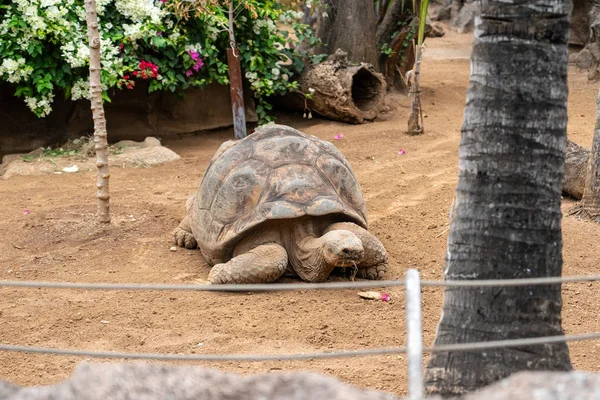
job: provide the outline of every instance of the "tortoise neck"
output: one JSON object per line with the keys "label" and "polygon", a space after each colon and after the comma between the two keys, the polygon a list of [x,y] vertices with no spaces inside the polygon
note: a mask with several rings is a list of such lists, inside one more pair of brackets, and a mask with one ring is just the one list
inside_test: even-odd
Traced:
{"label": "tortoise neck", "polygon": [[324,251],[325,243],[321,236],[322,230],[320,226],[316,226],[314,217],[300,220],[295,224],[291,224],[290,228],[290,238],[291,244],[288,248],[294,249],[289,260],[293,268],[303,281],[317,282],[326,280],[336,265],[330,265],[325,258]]}

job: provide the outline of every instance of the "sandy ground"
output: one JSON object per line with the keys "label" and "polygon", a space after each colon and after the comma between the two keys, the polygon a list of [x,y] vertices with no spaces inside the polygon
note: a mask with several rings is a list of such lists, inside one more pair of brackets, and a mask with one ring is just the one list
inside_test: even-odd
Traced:
{"label": "sandy ground", "polygon": [[[292,353],[405,345],[404,293],[401,287],[388,290],[392,299],[389,303],[361,300],[355,291],[272,293],[127,292],[1,288],[0,293],[0,343],[94,350],[173,353]],[[95,198],[93,173],[14,178],[0,182],[0,279],[130,283],[188,283],[205,278],[209,272],[198,251],[171,251],[171,232],[184,214],[185,200],[196,190],[207,164],[219,144],[233,136],[231,130],[164,141],[184,158],[178,162],[149,169],[113,169],[111,179],[113,223],[104,229],[94,224]],[[429,41],[422,74],[426,134],[417,138],[404,135],[409,105],[406,98],[396,96],[397,112],[384,121],[355,126],[297,116],[282,117],[278,121],[334,142],[352,163],[365,193],[372,230],[386,245],[391,260],[387,279],[402,279],[407,268],[419,268],[423,279],[441,279],[447,237],[448,213],[457,180],[457,152],[468,80],[470,36],[449,35]],[[401,356],[374,357],[318,361],[200,364],[241,373],[287,370],[309,370],[330,374],[355,385],[404,394],[406,386],[405,358]],[[22,385],[53,384],[67,377],[81,358],[0,352],[0,378]],[[572,218],[564,218],[564,275],[600,274],[600,226]],[[590,146],[594,123],[597,85],[587,82],[585,73],[570,69],[569,136],[579,144]],[[600,331],[598,284],[573,284],[564,286],[564,329],[570,334]],[[432,344],[440,312],[442,292],[434,287],[423,289],[424,344]],[[570,344],[572,360],[576,369],[600,372],[600,341]],[[338,142],[332,138],[340,132],[346,136]],[[575,204],[565,199],[564,209]]]}

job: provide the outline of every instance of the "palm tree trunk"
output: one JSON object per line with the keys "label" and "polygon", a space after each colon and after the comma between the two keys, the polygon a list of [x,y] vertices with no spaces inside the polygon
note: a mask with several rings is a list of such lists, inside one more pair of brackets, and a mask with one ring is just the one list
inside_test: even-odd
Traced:
{"label": "palm tree trunk", "polygon": [[[452,280],[518,278],[560,276],[562,268],[561,196],[567,117],[567,44],[571,3],[567,0],[500,1],[492,0],[483,3],[481,16],[478,20],[471,62],[471,74],[459,153],[459,179],[456,194],[456,207],[448,241],[445,278]],[[540,286],[485,288],[445,288],[442,314],[435,340],[435,345],[557,335],[562,335],[561,316],[561,285]],[[449,396],[477,389],[521,370],[571,370],[568,346],[563,342],[555,344],[465,352],[435,353],[429,361],[426,374],[427,392]]]}
{"label": "palm tree trunk", "polygon": [[100,50],[100,42],[95,0],[86,0],[85,5],[88,35],[90,50],[90,78],[91,106],[94,123],[94,139],[96,154],[96,163],[98,172],[96,188],[97,187],[98,208],[97,215],[100,222],[106,223],[110,223],[109,182],[108,152],[106,123],[102,100],[101,75]]}
{"label": "palm tree trunk", "polygon": [[597,104],[597,111],[593,142],[588,166],[588,170],[582,200],[582,209],[585,215],[600,223],[600,92],[599,94]]}

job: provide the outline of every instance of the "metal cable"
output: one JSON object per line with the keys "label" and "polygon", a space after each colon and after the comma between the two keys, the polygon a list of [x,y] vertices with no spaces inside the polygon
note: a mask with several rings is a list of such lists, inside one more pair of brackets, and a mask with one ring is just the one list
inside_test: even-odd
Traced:
{"label": "metal cable", "polygon": [[166,290],[171,291],[228,291],[232,292],[279,291],[318,290],[343,289],[356,289],[375,288],[399,286],[405,286],[405,280],[390,280],[388,281],[335,282],[314,283],[266,284],[147,284],[126,284],[92,283],[51,282],[37,281],[0,281],[0,287],[23,287],[44,288],[67,289],[108,290],[151,290],[162,291]]}
{"label": "metal cable", "polygon": [[[282,354],[260,354],[256,355],[250,354],[204,354],[196,355],[168,354],[136,353],[93,351],[69,349],[59,349],[18,345],[0,344],[0,351],[33,353],[100,358],[144,359],[149,360],[176,361],[211,361],[215,362],[238,361],[256,362],[265,361],[290,361],[312,359],[324,359],[395,354],[403,354],[407,352],[406,347],[398,347],[318,353]],[[482,342],[443,345],[423,348],[423,352],[431,353],[437,352],[477,350],[494,348],[526,346],[561,342],[600,339],[600,333],[565,336],[555,336]]]}
{"label": "metal cable", "polygon": [[554,277],[527,278],[509,279],[485,280],[448,280],[442,281],[424,280],[420,281],[422,286],[464,287],[477,287],[512,286],[520,286],[539,285],[554,284],[578,282],[591,282],[600,281],[600,275],[592,275],[588,276]]}
{"label": "metal cable", "polygon": [[[384,280],[380,281],[340,282],[272,284],[221,284],[217,285],[205,284],[127,284],[93,283],[52,282],[38,281],[0,281],[0,287],[19,287],[66,289],[113,290],[195,291],[227,291],[234,292],[279,291],[324,290],[362,289],[405,286],[405,280]],[[580,282],[589,282],[600,281],[600,276],[573,276],[571,277],[552,277],[492,280],[449,280],[443,281],[421,280],[421,286],[462,287],[524,286]]]}

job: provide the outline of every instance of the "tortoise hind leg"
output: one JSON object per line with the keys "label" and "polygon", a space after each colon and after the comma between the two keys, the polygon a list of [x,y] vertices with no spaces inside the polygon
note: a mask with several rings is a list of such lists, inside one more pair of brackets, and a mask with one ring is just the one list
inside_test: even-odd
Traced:
{"label": "tortoise hind leg", "polygon": [[193,235],[190,224],[189,219],[189,215],[186,216],[180,223],[178,227],[174,230],[173,234],[174,240],[174,244],[180,247],[184,247],[188,249],[193,249],[197,247],[197,242]]}
{"label": "tortoise hind leg", "polygon": [[208,281],[213,284],[248,283],[267,283],[274,282],[282,276],[286,269],[288,261],[288,256],[286,250],[281,246],[277,244],[265,244],[256,247],[235,257],[226,263],[214,265],[209,274]]}

